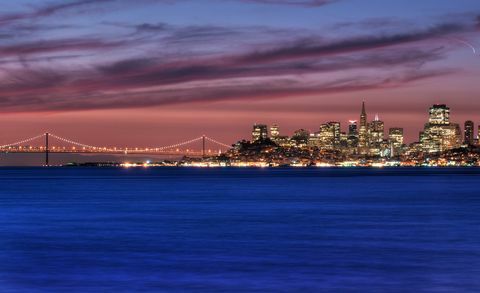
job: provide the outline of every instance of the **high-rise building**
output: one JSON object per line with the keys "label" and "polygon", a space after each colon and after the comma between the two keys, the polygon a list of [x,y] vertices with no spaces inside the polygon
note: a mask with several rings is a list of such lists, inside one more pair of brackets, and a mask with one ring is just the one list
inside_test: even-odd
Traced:
{"label": "high-rise building", "polygon": [[253,126],[252,135],[252,140],[255,142],[259,141],[263,141],[267,139],[268,138],[268,134],[267,125],[261,124],[256,124]]}
{"label": "high-rise building", "polygon": [[359,153],[362,154],[366,154],[368,151],[368,133],[367,116],[365,107],[365,103],[363,100],[362,104],[362,108],[360,118],[360,122],[358,134],[358,143]]}
{"label": "high-rise building", "polygon": [[341,127],[340,122],[333,121],[326,123],[332,128],[333,132],[333,141],[334,147],[338,147],[340,145],[341,137]]}
{"label": "high-rise building", "polygon": [[292,139],[295,143],[296,145],[301,147],[304,146],[308,145],[310,136],[310,132],[304,129],[300,129],[295,131],[292,137]]}
{"label": "high-rise building", "polygon": [[357,121],[355,120],[349,120],[348,134],[347,137],[347,146],[352,149],[357,147],[358,145],[358,128]]}
{"label": "high-rise building", "polygon": [[404,139],[403,128],[399,128],[395,127],[389,129],[389,138],[388,138],[390,145],[390,152],[391,156],[396,156],[400,154],[403,146]]}
{"label": "high-rise building", "polygon": [[369,123],[368,128],[368,153],[372,155],[379,155],[382,149],[382,145],[384,138],[384,122],[379,119],[377,114],[372,122]]}
{"label": "high-rise building", "polygon": [[379,144],[383,141],[384,137],[384,122],[379,119],[378,115],[379,114],[375,115],[375,119],[369,124],[369,141],[371,145],[375,145]]}
{"label": "high-rise building", "polygon": [[429,122],[425,124],[424,130],[420,134],[420,141],[424,152],[432,153],[435,152],[440,152],[459,147],[461,144],[461,133],[460,126],[455,123],[450,123],[449,117],[450,115],[450,110],[446,105],[443,104],[439,105],[433,105],[429,111]]}
{"label": "high-rise building", "polygon": [[450,109],[444,104],[434,104],[429,110],[429,123],[433,125],[448,125],[450,122],[449,123]]}
{"label": "high-rise building", "polygon": [[469,120],[465,122],[464,127],[464,144],[469,145],[473,145],[474,143],[474,122]]}
{"label": "high-rise building", "polygon": [[272,126],[271,124],[270,131],[270,135],[271,139],[275,141],[279,136],[280,135],[279,126],[277,124],[273,124]]}
{"label": "high-rise building", "polygon": [[341,135],[340,128],[340,123],[338,122],[327,122],[329,123],[322,124],[317,135],[318,137],[318,144],[321,148],[326,149],[333,149],[339,146],[340,146]]}
{"label": "high-rise building", "polygon": [[349,120],[348,134],[349,136],[353,136],[358,137],[358,131],[357,120]]}
{"label": "high-rise building", "polygon": [[480,124],[478,125],[477,134],[477,145],[480,144]]}

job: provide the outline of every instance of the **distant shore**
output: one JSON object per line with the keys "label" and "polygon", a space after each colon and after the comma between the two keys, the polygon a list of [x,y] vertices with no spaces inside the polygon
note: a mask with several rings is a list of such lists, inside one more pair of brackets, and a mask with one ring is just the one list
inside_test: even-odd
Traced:
{"label": "distant shore", "polygon": [[459,168],[471,168],[480,167],[477,165],[431,165],[425,164],[411,165],[407,165],[387,163],[355,164],[285,164],[271,164],[263,162],[246,162],[239,164],[215,163],[203,162],[189,163],[183,162],[167,161],[165,162],[98,162],[76,163],[71,163],[60,165],[58,167],[106,167],[129,168],[148,168],[173,167],[214,168],[293,168],[291,169],[298,168],[446,168],[450,167]]}

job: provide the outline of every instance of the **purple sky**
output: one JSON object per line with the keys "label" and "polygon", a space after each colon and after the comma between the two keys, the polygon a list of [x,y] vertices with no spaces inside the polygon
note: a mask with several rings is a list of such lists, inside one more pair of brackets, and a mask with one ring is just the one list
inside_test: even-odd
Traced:
{"label": "purple sky", "polygon": [[3,126],[0,144],[48,131],[96,145],[162,145],[205,134],[229,143],[248,136],[252,123],[278,123],[285,135],[301,127],[315,132],[321,123],[332,120],[340,121],[345,130],[348,119],[358,119],[361,101],[365,98],[371,119],[377,112],[387,127],[404,126],[408,141],[414,141],[427,118],[427,109],[433,103],[446,103],[452,108],[452,120],[463,124],[468,118],[480,124],[480,0],[433,0],[411,1],[351,0],[85,0],[62,1],[18,0],[3,3],[0,19],[0,122]]}

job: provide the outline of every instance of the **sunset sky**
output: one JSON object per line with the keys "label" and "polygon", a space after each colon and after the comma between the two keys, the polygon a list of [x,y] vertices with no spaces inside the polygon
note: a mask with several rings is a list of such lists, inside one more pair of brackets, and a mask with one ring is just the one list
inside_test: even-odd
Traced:
{"label": "sunset sky", "polygon": [[205,134],[228,143],[249,137],[252,123],[279,123],[282,134],[290,135],[298,127],[316,131],[321,123],[333,120],[341,122],[345,131],[348,119],[358,119],[362,99],[366,101],[370,120],[377,112],[387,127],[404,126],[408,143],[416,140],[420,129],[427,120],[427,108],[434,103],[446,103],[451,107],[453,121],[461,123],[468,119],[480,124],[480,1],[476,0],[243,0],[62,0],[16,0],[3,2],[0,14],[0,143],[6,143],[48,131],[92,145],[151,146],[168,144]]}

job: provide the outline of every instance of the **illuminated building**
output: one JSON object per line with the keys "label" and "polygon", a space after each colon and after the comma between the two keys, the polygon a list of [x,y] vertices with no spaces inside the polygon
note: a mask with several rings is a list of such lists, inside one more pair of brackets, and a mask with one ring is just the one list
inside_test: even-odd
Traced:
{"label": "illuminated building", "polygon": [[316,133],[311,133],[309,137],[308,146],[313,147],[319,147],[320,145],[320,132],[314,132]]}
{"label": "illuminated building", "polygon": [[340,145],[341,134],[340,131],[340,123],[338,122],[329,122],[321,125],[318,134],[317,132],[318,140],[318,146],[323,149],[333,149],[336,147]]}
{"label": "illuminated building", "polygon": [[279,130],[279,126],[275,124],[273,124],[270,128],[270,136],[273,141],[274,141],[278,138],[280,134]]}
{"label": "illuminated building", "polygon": [[401,154],[402,147],[404,142],[404,139],[403,128],[390,128],[389,131],[389,136],[388,140],[390,144],[391,152],[390,151],[391,156],[396,156],[400,154]]}
{"label": "illuminated building", "polygon": [[379,155],[381,151],[382,147],[382,143],[384,139],[384,122],[379,120],[378,115],[379,114],[375,115],[375,119],[368,125],[368,140],[369,144],[368,146],[369,154],[374,155]]}
{"label": "illuminated building", "polygon": [[469,120],[464,123],[464,144],[469,145],[474,145],[474,123],[471,121]]}
{"label": "illuminated building", "polygon": [[349,138],[348,134],[344,132],[340,132],[340,147],[344,149],[349,147]]}
{"label": "illuminated building", "polygon": [[353,136],[358,137],[358,130],[357,121],[355,120],[349,120],[348,134],[349,136]]}
{"label": "illuminated building", "polygon": [[368,151],[368,133],[367,116],[365,106],[365,102],[362,102],[362,108],[360,118],[360,122],[358,134],[358,145],[359,153],[362,154],[366,154]]}
{"label": "illuminated building", "polygon": [[384,122],[380,120],[379,119],[378,115],[376,115],[374,121],[372,121],[369,125],[369,132],[368,130],[369,137],[369,141],[370,145],[375,147],[383,141],[384,137]]}
{"label": "illuminated building", "polygon": [[478,128],[477,135],[478,133],[477,138],[477,145],[480,144],[480,125],[478,125]]}
{"label": "illuminated building", "polygon": [[420,140],[424,152],[431,153],[440,152],[459,147],[461,144],[461,133],[460,126],[454,123],[450,123],[449,118],[450,114],[450,110],[446,105],[442,104],[440,105],[433,105],[429,111],[429,122],[425,124],[424,130],[420,134]]}
{"label": "illuminated building", "polygon": [[341,135],[340,122],[331,121],[331,122],[326,123],[332,128],[333,132],[333,143],[335,147],[339,146],[340,145]]}
{"label": "illuminated building", "polygon": [[295,131],[291,139],[294,141],[297,146],[302,147],[307,146],[309,142],[310,135],[309,131],[308,131],[304,129],[300,129]]}
{"label": "illuminated building", "polygon": [[252,139],[254,142],[259,141],[263,141],[267,139],[268,137],[268,135],[267,126],[263,124],[256,124],[253,126],[252,135]]}
{"label": "illuminated building", "polygon": [[358,128],[357,121],[355,120],[349,120],[348,134],[347,137],[347,147],[353,149],[357,147],[358,145]]}
{"label": "illuminated building", "polygon": [[434,104],[429,110],[429,123],[433,125],[449,125],[450,108],[448,107],[444,104]]}

